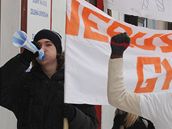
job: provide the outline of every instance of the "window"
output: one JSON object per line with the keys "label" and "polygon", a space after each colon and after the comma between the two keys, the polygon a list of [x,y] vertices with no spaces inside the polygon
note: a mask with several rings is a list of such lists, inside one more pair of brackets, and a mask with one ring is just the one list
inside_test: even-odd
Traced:
{"label": "window", "polygon": [[97,6],[97,0],[85,0],[88,2],[94,5],[95,6]]}

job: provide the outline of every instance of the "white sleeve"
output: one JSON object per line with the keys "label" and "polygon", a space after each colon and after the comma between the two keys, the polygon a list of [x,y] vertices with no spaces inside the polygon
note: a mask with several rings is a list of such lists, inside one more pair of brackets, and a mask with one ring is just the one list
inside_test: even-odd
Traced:
{"label": "white sleeve", "polygon": [[108,99],[110,104],[122,110],[133,113],[134,114],[141,115],[140,102],[140,96],[134,93],[130,93],[129,90],[128,92],[124,86],[123,77],[123,60],[122,58],[119,58],[115,59],[111,59],[109,62],[108,80]]}
{"label": "white sleeve", "polygon": [[141,108],[142,106],[141,112],[142,116],[156,122],[156,123],[160,122],[159,123],[163,120],[167,121],[165,122],[172,121],[172,110],[171,112],[172,104],[172,92],[170,91],[165,91],[163,92],[153,93],[149,94],[141,95],[140,102]]}

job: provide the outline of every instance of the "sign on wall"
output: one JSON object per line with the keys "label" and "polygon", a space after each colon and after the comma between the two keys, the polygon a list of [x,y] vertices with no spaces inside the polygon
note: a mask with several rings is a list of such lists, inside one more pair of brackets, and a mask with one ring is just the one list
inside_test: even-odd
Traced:
{"label": "sign on wall", "polygon": [[124,13],[125,14],[134,15],[136,16],[148,18],[158,20],[167,21],[172,22],[171,8],[172,2],[171,0],[104,0],[104,3],[106,7],[113,10],[117,10]]}
{"label": "sign on wall", "polygon": [[37,32],[42,29],[50,29],[51,15],[50,17],[51,11],[51,0],[28,0],[28,4],[27,19],[27,33],[30,39],[33,39],[34,36],[36,32]]}

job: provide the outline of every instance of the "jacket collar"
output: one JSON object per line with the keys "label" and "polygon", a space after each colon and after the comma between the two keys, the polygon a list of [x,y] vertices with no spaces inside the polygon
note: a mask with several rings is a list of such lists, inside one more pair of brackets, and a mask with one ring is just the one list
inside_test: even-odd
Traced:
{"label": "jacket collar", "polygon": [[[33,75],[34,76],[37,78],[42,79],[49,79],[47,75],[44,73],[40,67],[33,67],[31,70],[31,72]],[[51,79],[61,81],[65,80],[64,79],[64,67],[63,67],[58,70],[57,71],[51,78]]]}

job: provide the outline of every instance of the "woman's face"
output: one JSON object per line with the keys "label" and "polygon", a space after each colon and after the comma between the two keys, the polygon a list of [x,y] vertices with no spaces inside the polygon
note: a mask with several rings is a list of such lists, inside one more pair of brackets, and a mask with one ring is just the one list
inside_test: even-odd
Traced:
{"label": "woman's face", "polygon": [[57,58],[57,53],[55,45],[48,39],[42,39],[37,42],[37,43],[39,47],[39,48],[43,50],[45,55],[45,59],[41,61],[39,60],[38,59],[38,63],[42,65],[42,66],[45,65],[50,64],[57,63],[57,59],[56,56]]}

